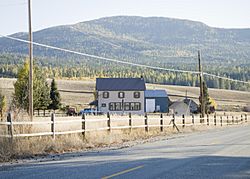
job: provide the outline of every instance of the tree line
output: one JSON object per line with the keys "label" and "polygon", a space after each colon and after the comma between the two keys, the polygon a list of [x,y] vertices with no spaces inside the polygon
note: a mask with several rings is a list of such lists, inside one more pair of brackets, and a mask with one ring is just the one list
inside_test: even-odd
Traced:
{"label": "tree line", "polygon": [[[193,75],[186,73],[167,72],[162,70],[157,70],[149,69],[145,70],[144,68],[134,67],[106,62],[96,61],[84,59],[80,61],[79,60],[41,59],[37,59],[36,63],[40,70],[42,71],[46,78],[63,78],[78,79],[85,78],[108,77],[138,77],[143,76],[148,83],[164,84],[171,85],[194,86],[199,86],[199,79],[197,75]],[[232,64],[219,63],[217,64],[204,64],[203,70],[210,73],[221,76],[235,79],[245,81],[250,81],[250,64],[241,65],[237,65],[233,66]],[[0,69],[0,77],[18,77],[18,71],[24,60],[17,56],[12,57],[8,56],[2,57]],[[234,90],[241,90],[248,91],[250,90],[250,86],[246,84],[230,81],[212,77],[205,76],[206,85],[210,88],[216,88]],[[153,66],[157,66],[165,68],[189,70],[197,71],[197,65],[193,63],[183,63],[179,64],[175,63],[160,63],[156,62],[145,62],[146,65]]]}

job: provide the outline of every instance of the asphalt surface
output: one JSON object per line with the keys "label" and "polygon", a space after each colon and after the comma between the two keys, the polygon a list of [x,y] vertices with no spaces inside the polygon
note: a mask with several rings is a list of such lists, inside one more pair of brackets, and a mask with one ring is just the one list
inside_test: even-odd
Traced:
{"label": "asphalt surface", "polygon": [[90,152],[82,153],[78,156],[74,157],[61,157],[60,160],[40,162],[32,162],[20,165],[4,166],[0,167],[0,179],[11,178],[36,178],[34,179],[55,178],[61,179],[68,178],[132,178],[208,178],[250,178],[250,125],[241,126],[226,128],[215,129],[207,131],[185,134],[181,134],[171,138],[154,142],[136,145],[132,147],[113,150],[106,150],[99,152]]}

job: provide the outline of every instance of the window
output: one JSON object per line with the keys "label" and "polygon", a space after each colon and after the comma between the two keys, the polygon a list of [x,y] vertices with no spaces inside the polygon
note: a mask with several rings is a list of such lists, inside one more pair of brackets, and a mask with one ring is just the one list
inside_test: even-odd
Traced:
{"label": "window", "polygon": [[134,92],[134,98],[140,98],[140,92]]}
{"label": "window", "polygon": [[109,103],[109,110],[112,111],[121,111],[122,109],[122,104],[119,102],[111,102],[113,103]]}
{"label": "window", "polygon": [[109,110],[112,111],[123,111],[121,110],[128,111],[137,111],[141,110],[141,103],[135,102],[126,102],[122,104],[121,102],[113,102],[109,103]]}
{"label": "window", "polygon": [[101,106],[102,107],[106,107],[106,103],[102,103]]}
{"label": "window", "polygon": [[109,103],[109,110],[111,111],[115,111],[115,103]]}
{"label": "window", "polygon": [[130,103],[130,110],[133,111],[137,111],[141,110],[141,103],[135,102],[137,103]]}
{"label": "window", "polygon": [[133,111],[134,111],[134,103],[130,103],[130,110]]}
{"label": "window", "polygon": [[129,111],[130,109],[130,103],[125,102],[124,105],[124,109],[125,111]]}
{"label": "window", "polygon": [[139,103],[134,103],[134,110],[137,111],[141,110],[141,104]]}
{"label": "window", "polygon": [[125,97],[125,93],[123,92],[118,92],[118,97],[120,98],[124,98]]}
{"label": "window", "polygon": [[116,102],[118,103],[115,103],[115,110],[117,111],[121,111],[122,110],[122,106],[120,102]]}
{"label": "window", "polygon": [[109,98],[109,92],[103,92],[103,98]]}

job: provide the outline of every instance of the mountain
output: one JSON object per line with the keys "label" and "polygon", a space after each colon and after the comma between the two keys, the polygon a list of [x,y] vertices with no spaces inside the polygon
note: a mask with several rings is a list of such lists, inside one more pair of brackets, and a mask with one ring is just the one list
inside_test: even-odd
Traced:
{"label": "mountain", "polygon": [[[209,63],[219,63],[232,64],[230,63],[246,64],[250,64],[250,29],[226,29],[209,27],[203,23],[188,20],[184,20],[160,17],[114,16],[116,17],[108,17],[79,23],[71,25],[58,26],[34,32],[34,41],[40,43],[68,49],[86,53],[96,55],[130,61],[144,63],[176,63],[181,62],[186,63],[193,62],[198,50],[202,51],[203,61]],[[0,53],[28,54],[28,46],[29,45],[3,38],[0,38]],[[41,47],[34,46],[34,55],[39,57],[68,59],[75,58],[83,59],[83,57]],[[23,39],[27,39],[27,33],[18,33],[11,36]]]}

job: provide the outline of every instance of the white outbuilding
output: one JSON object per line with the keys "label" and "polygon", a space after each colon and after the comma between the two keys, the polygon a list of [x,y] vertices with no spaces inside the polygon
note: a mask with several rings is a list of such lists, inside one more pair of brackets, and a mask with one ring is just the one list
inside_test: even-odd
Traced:
{"label": "white outbuilding", "polygon": [[190,114],[190,110],[189,106],[184,102],[182,101],[177,101],[175,102],[171,105],[170,105],[169,109],[170,113],[175,114],[177,116],[183,116],[181,115],[189,116]]}

